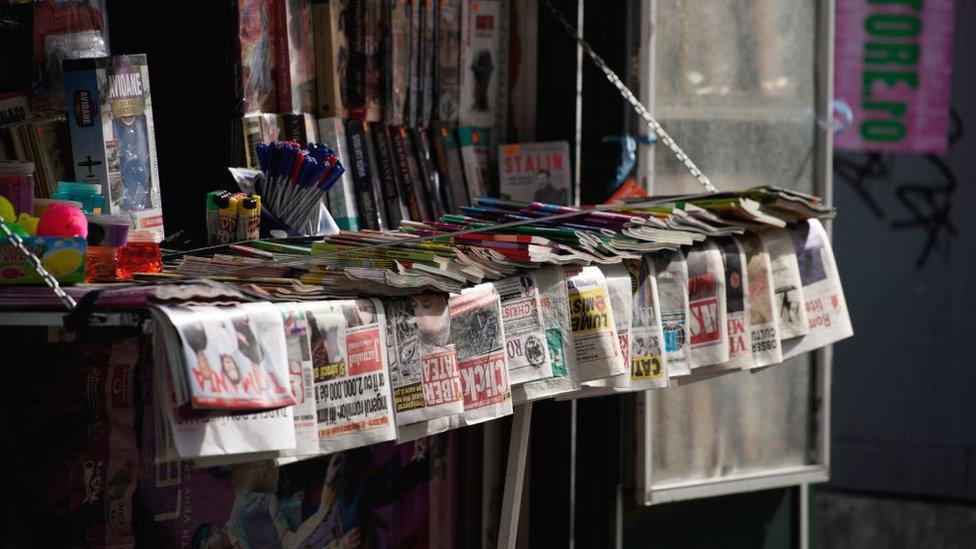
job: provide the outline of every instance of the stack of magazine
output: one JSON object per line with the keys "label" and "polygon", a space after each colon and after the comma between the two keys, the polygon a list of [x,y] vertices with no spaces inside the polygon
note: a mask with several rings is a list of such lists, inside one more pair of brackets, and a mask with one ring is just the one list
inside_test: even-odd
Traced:
{"label": "stack of magazine", "polygon": [[[573,398],[647,390],[762,369],[854,334],[829,239],[821,221],[835,214],[816,197],[763,186],[738,193],[651,198],[641,202],[589,210],[485,198],[459,214],[444,214],[436,221],[403,221],[400,231],[344,232],[303,247],[297,244],[241,265],[224,256],[211,258],[211,272],[262,303],[157,307],[155,384],[162,440],[160,459],[192,458],[206,465],[270,457],[286,462],[386,440],[404,441],[509,415],[514,405],[542,398]],[[291,270],[276,277],[250,277],[245,270],[263,263]],[[201,271],[209,258],[199,257],[180,263]]]}

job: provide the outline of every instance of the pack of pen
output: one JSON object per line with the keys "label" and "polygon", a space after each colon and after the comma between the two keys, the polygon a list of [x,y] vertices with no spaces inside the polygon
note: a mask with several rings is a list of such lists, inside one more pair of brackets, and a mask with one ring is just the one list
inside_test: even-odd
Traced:
{"label": "pack of pen", "polygon": [[[312,235],[319,234],[323,225],[334,225],[325,206],[326,192],[339,180],[345,169],[336,152],[326,144],[309,143],[305,149],[295,142],[278,141],[258,144],[256,150],[263,177],[255,181],[255,191],[262,196],[261,207],[267,210],[297,234]],[[324,216],[329,218],[327,223],[323,223]]]}

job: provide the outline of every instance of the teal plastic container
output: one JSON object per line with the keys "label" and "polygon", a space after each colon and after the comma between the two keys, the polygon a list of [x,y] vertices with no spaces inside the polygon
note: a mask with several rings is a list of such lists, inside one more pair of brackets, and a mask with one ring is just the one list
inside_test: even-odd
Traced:
{"label": "teal plastic container", "polygon": [[101,185],[84,183],[59,181],[58,186],[58,190],[52,194],[52,199],[76,201],[81,203],[83,212],[90,214],[95,214],[106,213],[106,206],[105,197],[101,194]]}

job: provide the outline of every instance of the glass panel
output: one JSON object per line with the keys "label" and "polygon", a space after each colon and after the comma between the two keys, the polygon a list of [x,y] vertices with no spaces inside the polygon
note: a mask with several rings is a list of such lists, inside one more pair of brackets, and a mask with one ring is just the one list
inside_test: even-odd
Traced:
{"label": "glass panel", "polygon": [[655,392],[653,399],[653,485],[665,482],[705,479],[807,464],[812,395],[809,361],[805,356],[755,372],[738,372],[717,378]]}
{"label": "glass panel", "polygon": [[[657,0],[657,11],[654,95],[653,108],[657,118],[720,190],[736,190],[759,184],[772,184],[809,191],[813,189],[813,158],[815,143],[815,42],[817,2],[806,0]],[[657,193],[701,191],[700,187],[664,149],[656,150],[654,188]]]}
{"label": "glass panel", "polygon": [[[658,119],[720,190],[736,190],[764,183],[812,192],[814,188],[815,114],[816,95],[815,70],[817,3],[806,0],[656,0],[657,13],[653,109]],[[737,474],[810,464],[813,417],[813,387],[812,364],[808,357],[800,358],[756,372],[740,372],[685,386],[678,386],[653,393],[653,456],[652,487],[663,482],[712,479]],[[653,190],[658,194],[700,192],[701,188],[663,148],[655,150]]]}

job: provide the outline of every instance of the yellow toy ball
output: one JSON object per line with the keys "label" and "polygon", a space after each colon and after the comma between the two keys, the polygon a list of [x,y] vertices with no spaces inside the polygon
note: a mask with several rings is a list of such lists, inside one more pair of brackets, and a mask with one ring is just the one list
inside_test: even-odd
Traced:
{"label": "yellow toy ball", "polygon": [[38,217],[34,217],[24,212],[22,212],[17,219],[17,224],[28,234],[35,237],[37,233],[37,227],[40,220]]}
{"label": "yellow toy ball", "polygon": [[11,202],[5,196],[0,196],[0,220],[10,223],[15,223],[17,220],[16,212]]}
{"label": "yellow toy ball", "polygon": [[64,248],[50,252],[43,257],[41,263],[51,274],[57,277],[74,272],[82,265],[83,255],[79,250],[70,248]]}

